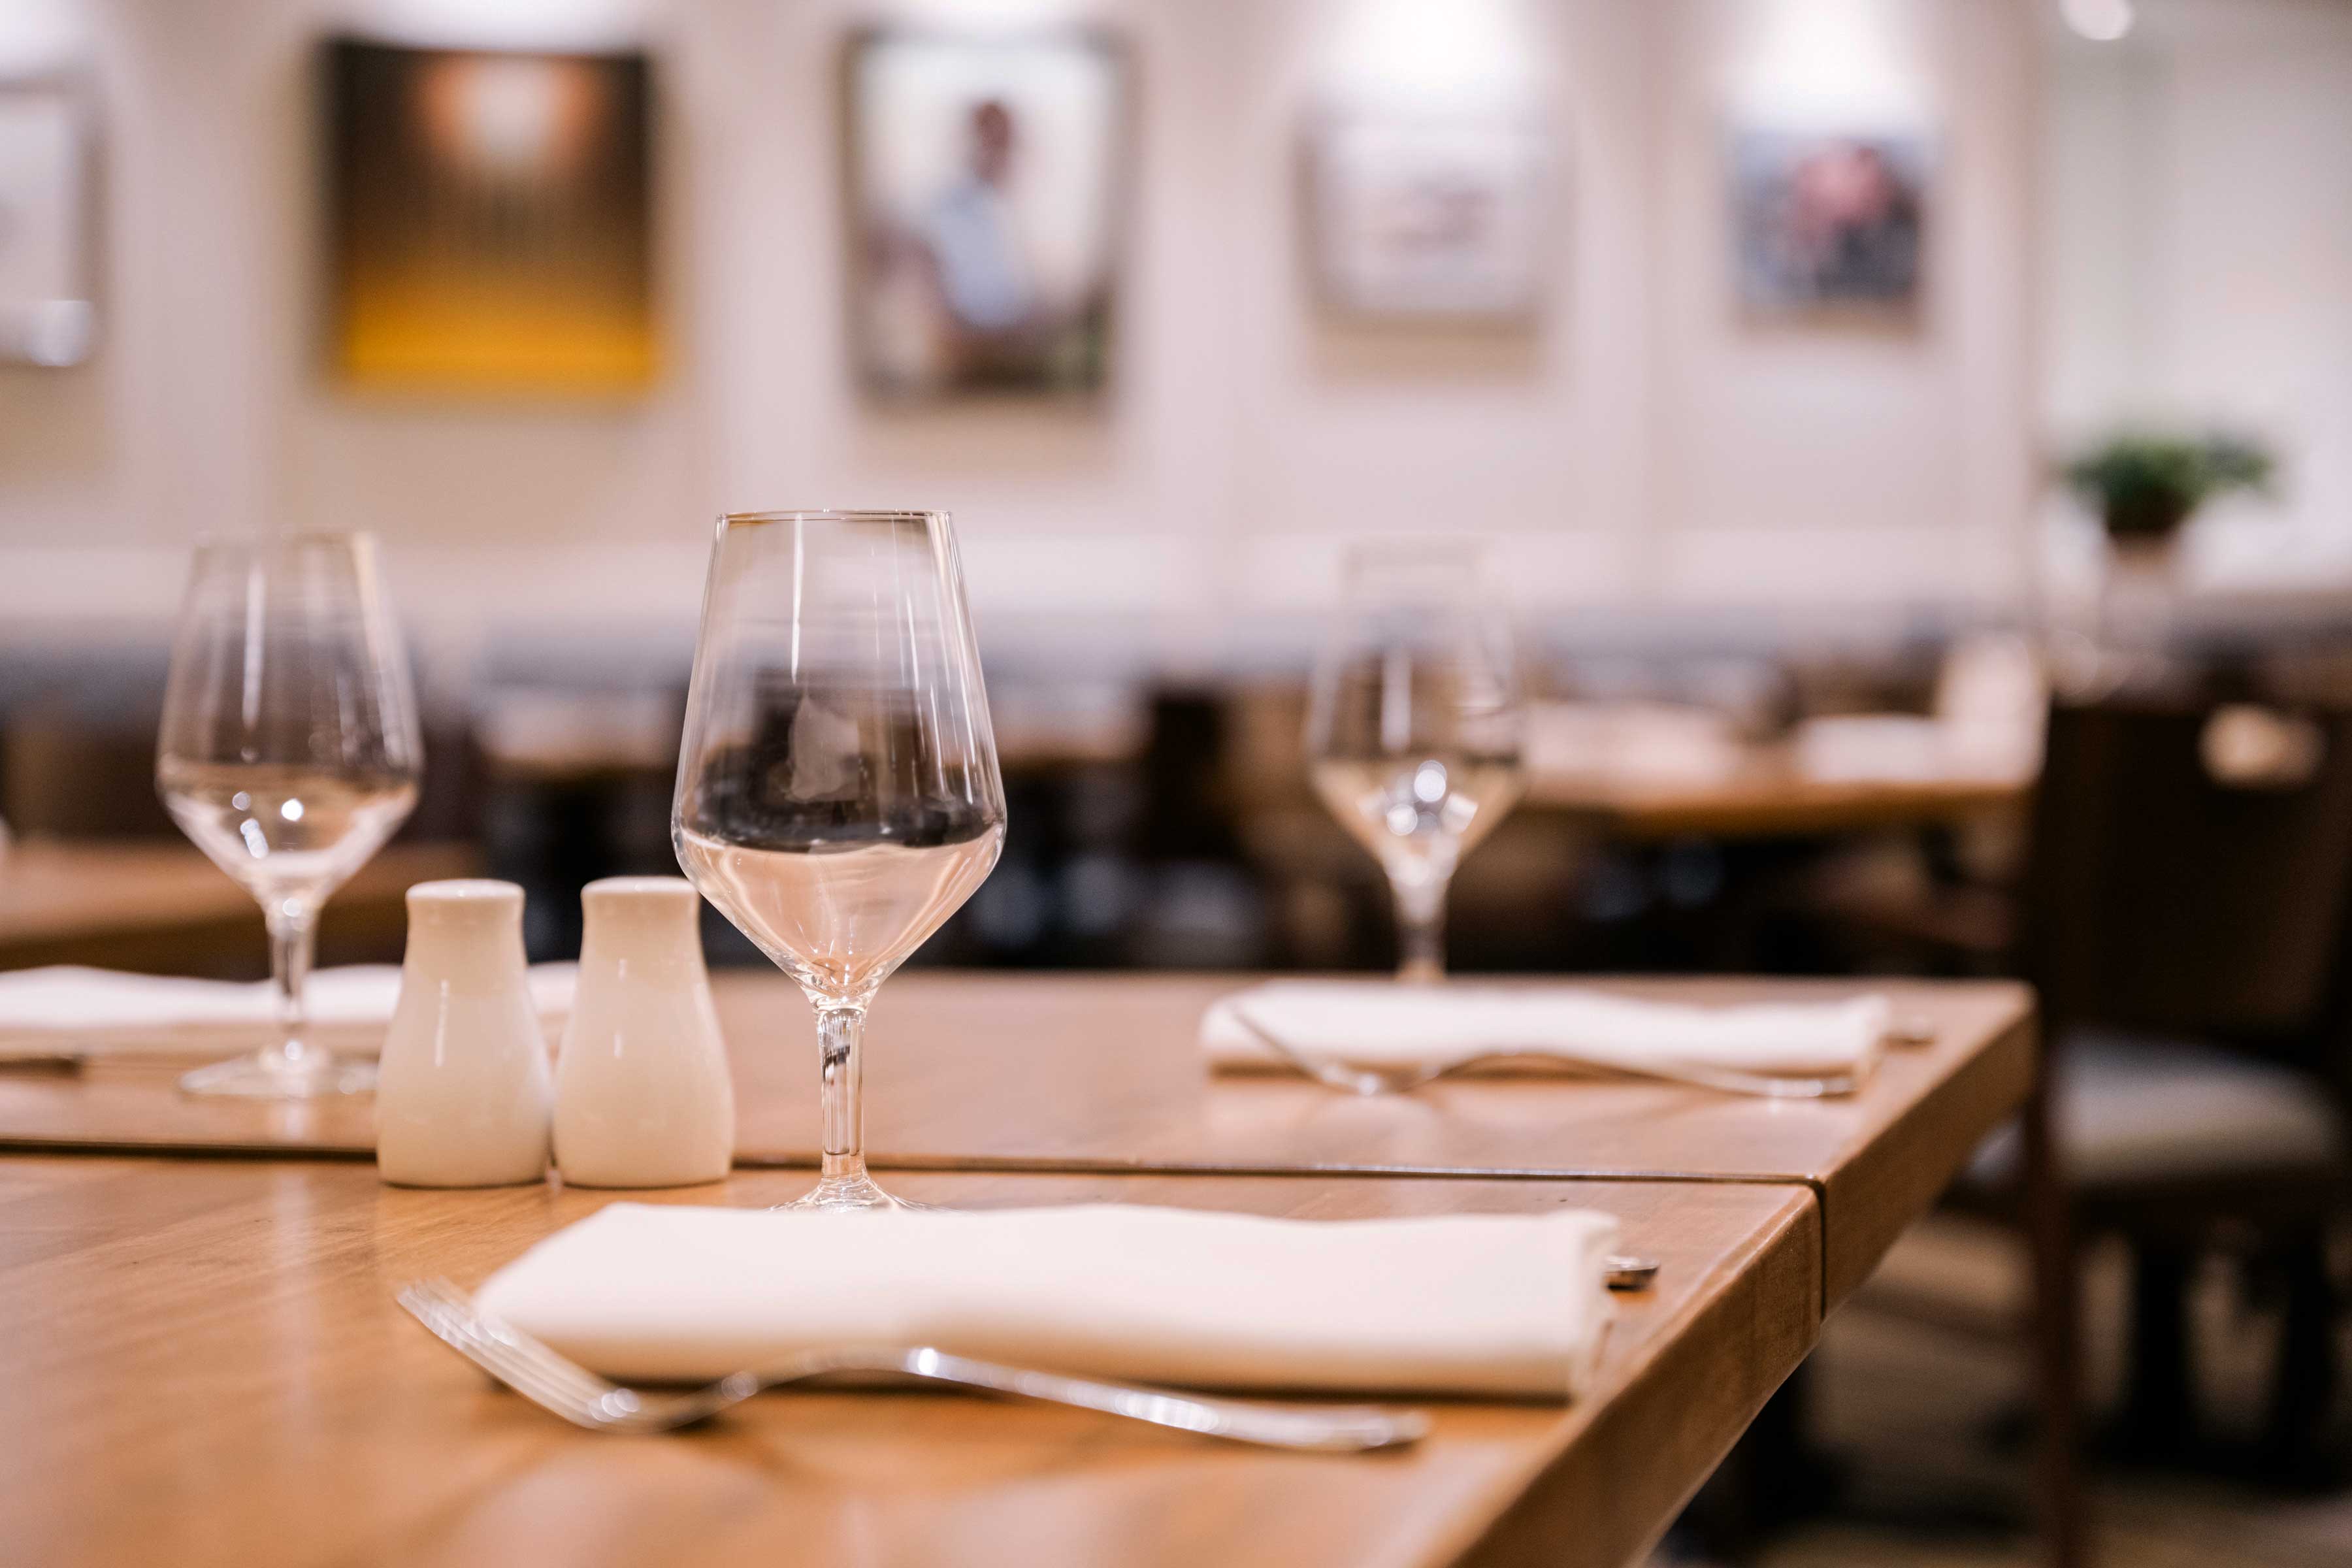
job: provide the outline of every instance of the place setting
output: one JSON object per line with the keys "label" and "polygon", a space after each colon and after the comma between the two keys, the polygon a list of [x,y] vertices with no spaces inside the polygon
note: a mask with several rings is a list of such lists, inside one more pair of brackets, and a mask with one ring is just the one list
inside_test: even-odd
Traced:
{"label": "place setting", "polygon": [[[79,1053],[73,1066],[194,1056],[271,1027],[273,1045],[180,1077],[168,1105],[373,1103],[372,1153],[384,1183],[448,1191],[545,1182],[598,1193],[723,1183],[735,1161],[735,1091],[695,921],[698,890],[783,969],[814,1009],[822,1144],[813,1189],[774,1211],[615,1201],[529,1247],[471,1293],[428,1276],[400,1286],[399,1304],[428,1331],[514,1392],[578,1427],[639,1436],[694,1426],[772,1386],[883,1378],[1069,1405],[1245,1444],[1345,1452],[1411,1446],[1428,1426],[1410,1406],[1332,1405],[1333,1395],[1573,1402],[1591,1389],[1619,1295],[1651,1291],[1662,1266],[1624,1247],[1620,1220],[1600,1210],[1313,1221],[1115,1204],[971,1211],[907,1203],[876,1183],[863,1149],[864,1011],[893,972],[984,881],[1008,816],[950,524],[942,513],[730,515],[718,529],[672,818],[683,878],[612,878],[587,886],[578,963],[526,964],[521,889],[482,879],[414,886],[403,966],[309,973],[308,947],[325,898],[396,826],[417,772],[398,648],[365,540],[303,539],[277,552],[199,555],[167,706],[158,785],[203,847],[264,901],[277,978],[268,987],[58,970],[0,976],[10,1039]],[[1886,1026],[1884,1001],[1724,1012],[1546,991],[1496,994],[1442,983],[1439,948],[1423,942],[1396,982],[1275,982],[1216,1000],[1200,1017],[1201,1074],[1292,1068],[1327,1082],[1426,1061],[1554,1037],[1570,1064],[1709,1089],[1792,1070],[1856,1074]],[[1480,809],[1507,810],[1514,720],[1507,666],[1493,703],[1385,698],[1434,729],[1387,736],[1392,773],[1424,780],[1482,724],[1480,766],[1503,784]],[[1444,800],[1392,833],[1442,904],[1444,876],[1475,837]],[[1387,667],[1429,678],[1432,664],[1390,655]]]}
{"label": "place setting", "polygon": [[[527,889],[490,876],[410,885],[402,963],[313,969],[314,941],[334,892],[387,843],[416,800],[425,766],[403,645],[372,538],[315,533],[196,552],[164,696],[154,784],[179,826],[261,906],[272,978],[258,984],[56,966],[0,973],[0,1142],[17,1154],[320,1160],[310,1187],[398,1241],[349,1304],[371,1325],[388,1310],[536,1413],[600,1446],[705,1430],[771,1433],[806,1398],[979,1397],[1103,1421],[1098,1445],[1156,1441],[1381,1466],[1443,1446],[1468,1411],[1494,1411],[1523,1461],[1601,1475],[1603,1423],[1669,1421],[1701,1377],[1740,1390],[1713,1418],[1727,1442],[1887,1237],[1842,1195],[1882,1158],[1954,1162],[2007,1099],[1967,1101],[1944,1128],[1911,1111],[1955,1080],[1927,1069],[1890,1101],[1879,1079],[1895,1056],[1975,1068],[2022,1048],[2025,1012],[2005,991],[1973,995],[1974,1016],[1932,987],[1449,976],[1444,927],[1453,879],[1523,793],[1524,676],[1503,594],[1478,550],[1453,541],[1356,550],[1313,682],[1303,737],[1315,794],[1389,880],[1400,949],[1396,973],[974,983],[907,963],[989,884],[1014,827],[953,524],[943,511],[730,513],[715,528],[668,816],[677,875],[605,875],[580,887],[577,953],[530,962]],[[706,903],[780,973],[713,976],[706,952]],[[866,1058],[877,1046],[887,1149],[868,1155]],[[1719,1363],[1767,1318],[1770,1352],[1734,1369]],[[460,1443],[485,1415],[454,1401],[434,1416]]]}
{"label": "place setting", "polygon": [[[443,1280],[408,1284],[400,1301],[425,1328],[512,1389],[578,1426],[639,1434],[694,1424],[764,1388],[843,1375],[887,1376],[1083,1406],[1244,1443],[1343,1451],[1416,1442],[1426,1423],[1408,1412],[1235,1404],[1102,1378],[1207,1388],[1572,1399],[1591,1382],[1615,1289],[1647,1288],[1658,1264],[1620,1253],[1617,1222],[1597,1213],[1315,1223],[1118,1205],[961,1213],[894,1198],[867,1171],[862,1144],[864,1009],[894,970],[988,875],[1005,829],[1002,784],[949,521],[942,514],[732,515],[720,523],[691,689],[674,820],[680,861],[697,887],[798,983],[815,1012],[824,1145],[815,1187],[779,1211],[614,1204],[539,1244],[468,1297]],[[576,1108],[578,1075],[634,1038],[702,1035],[711,1016],[698,950],[685,937],[650,972],[679,976],[667,1013],[646,1010],[644,955],[617,968],[597,950],[606,928],[593,903],[575,1017],[596,1017],[598,1002],[630,1023],[570,1028],[551,1087],[527,1048],[496,1079],[452,1064],[488,1042],[449,1018],[479,955],[503,944],[510,994],[520,963],[514,900],[457,884],[414,889],[409,979],[439,995],[430,1061],[395,1017],[380,1082],[383,1175],[404,1185],[461,1185],[530,1175],[549,1159],[570,1185],[658,1186],[651,1173],[591,1169],[575,1145],[633,1121],[655,1166],[656,1129],[682,1132],[666,1088],[640,1066],[634,1099],[593,1111]],[[434,982],[418,945],[426,936],[457,966]],[[505,1127],[484,1124],[482,1101],[517,1108]],[[535,1097],[554,1109],[536,1130],[521,1110]],[[508,1008],[509,1033],[528,1036],[522,1009]],[[703,1385],[663,1394],[630,1383]]]}
{"label": "place setting", "polygon": [[[682,878],[613,878],[586,887],[579,962],[525,963],[521,889],[488,879],[414,886],[404,966],[309,972],[308,947],[326,896],[389,835],[415,791],[415,745],[397,639],[365,539],[303,538],[272,553],[199,554],[167,702],[158,785],[199,844],[264,902],[277,977],[268,987],[58,970],[0,976],[0,1009],[26,1071],[199,1053],[274,1025],[273,1045],[178,1079],[180,1106],[229,1099],[266,1107],[283,1145],[373,1157],[386,1183],[452,1190],[549,1180],[589,1191],[709,1184],[759,1152],[740,1150],[734,1076],[694,922],[698,891],[784,972],[814,1014],[819,1140],[814,1187],[776,1214],[616,1202],[529,1249],[472,1295],[429,1277],[401,1287],[400,1304],[437,1337],[530,1401],[591,1430],[646,1433],[694,1424],[770,1385],[881,1375],[1045,1398],[1275,1446],[1380,1448],[1416,1440],[1411,1414],[1224,1405],[1130,1384],[1571,1400],[1591,1380],[1616,1294],[1649,1292],[1662,1269],[1600,1213],[1318,1223],[1109,1206],[964,1214],[905,1203],[876,1182],[864,1149],[865,1013],[892,973],[985,881],[1006,833],[1005,795],[950,523],[942,513],[772,512],[728,516],[719,526],[688,702],[672,826]],[[1517,796],[1522,703],[1515,648],[1474,550],[1359,552],[1307,722],[1318,793],[1391,879],[1403,953],[1393,981],[1279,979],[1212,995],[1196,1016],[1188,1068],[1206,1098],[1281,1073],[1350,1097],[1404,1096],[1454,1076],[1627,1080],[1732,1100],[1836,1100],[1861,1094],[1889,1040],[1925,1043],[1931,1026],[1897,1024],[1886,996],[1698,1006],[1565,984],[1447,981],[1442,929],[1448,880]],[[369,1104],[372,1126],[317,1121],[285,1106]],[[782,994],[765,994],[761,1032],[786,1033]],[[366,798],[340,817],[319,802]]]}

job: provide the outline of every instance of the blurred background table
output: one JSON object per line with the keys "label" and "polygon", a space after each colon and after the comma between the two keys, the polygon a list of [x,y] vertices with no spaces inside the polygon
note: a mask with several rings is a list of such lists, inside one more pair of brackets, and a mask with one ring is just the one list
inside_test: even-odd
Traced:
{"label": "blurred background table", "polygon": [[1805,774],[1774,754],[1763,753],[1717,778],[1689,780],[1569,772],[1531,773],[1525,809],[1560,814],[1624,839],[1820,837],[1895,829],[1948,826],[2023,811],[2028,790],[2024,781],[1967,773],[1871,779],[1823,779]]}
{"label": "blurred background table", "polygon": [[[0,969],[47,963],[84,963],[121,969],[247,977],[267,974],[267,949],[260,909],[247,891],[184,840],[17,840],[0,854]],[[480,852],[468,844],[399,843],[382,850],[330,901],[320,923],[320,962],[397,961],[405,930],[404,893],[415,882],[478,873]]]}

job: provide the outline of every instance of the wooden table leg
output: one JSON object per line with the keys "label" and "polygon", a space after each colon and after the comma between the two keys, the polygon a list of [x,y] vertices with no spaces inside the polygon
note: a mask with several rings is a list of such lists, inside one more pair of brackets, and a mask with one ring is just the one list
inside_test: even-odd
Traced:
{"label": "wooden table leg", "polygon": [[2192,1363],[2193,1344],[2189,1318],[2189,1299],[2195,1270],[2196,1254],[2156,1241],[2143,1241],[2135,1248],[2126,1386],[2115,1440],[2116,1452],[2128,1458],[2158,1462],[2193,1461],[2200,1447]]}
{"label": "wooden table leg", "polygon": [[2324,1231],[2317,1229],[2287,1244],[2278,1260],[2286,1285],[2286,1307],[2281,1346],[2260,1453],[2263,1472],[2299,1484],[2325,1485],[2335,1481],[2322,1436],[2337,1382],[2333,1331],[2338,1302],[2327,1268]]}
{"label": "wooden table leg", "polygon": [[2080,1395],[2075,1258],[2073,1254],[2069,1206],[2053,1128],[2051,1062],[2046,1039],[2033,1092],[2024,1110],[2025,1216],[2034,1279],[2032,1371],[2042,1416],[2038,1482],[2040,1512],[2052,1568],[2086,1568],[2091,1560],[2086,1500],[2081,1470]]}

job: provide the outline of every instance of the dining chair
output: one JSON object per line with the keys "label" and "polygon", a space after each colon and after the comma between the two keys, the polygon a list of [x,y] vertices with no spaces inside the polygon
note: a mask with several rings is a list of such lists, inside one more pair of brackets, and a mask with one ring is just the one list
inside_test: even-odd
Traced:
{"label": "dining chair", "polygon": [[[2274,1478],[2310,1472],[2336,1376],[2329,1342],[2336,1310],[2324,1247],[2352,1191],[2344,1094],[2352,1000],[2344,981],[2352,881],[2352,712],[2284,709],[2241,701],[2155,706],[2113,702],[2053,707],[2021,894],[2021,970],[2039,989],[2045,1041],[2047,1165],[2061,1212],[2034,1215],[2014,1128],[1981,1150],[1957,1195],[1961,1203],[2083,1238],[2119,1236],[2133,1252],[2131,1342],[2118,1443],[2146,1458],[2194,1458],[2200,1428],[2187,1296],[2198,1260],[2231,1252],[2283,1286],[2285,1322],[2257,1462]],[[2042,1343],[2072,1359],[2072,1268],[2040,1289]]]}

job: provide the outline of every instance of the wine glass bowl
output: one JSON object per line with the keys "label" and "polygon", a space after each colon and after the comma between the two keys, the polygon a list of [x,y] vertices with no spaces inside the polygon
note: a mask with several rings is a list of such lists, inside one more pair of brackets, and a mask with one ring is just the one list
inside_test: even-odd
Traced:
{"label": "wine glass bowl", "polygon": [[1006,815],[996,752],[950,521],[943,512],[797,511],[729,515],[718,527],[692,679],[672,820],[678,862],[703,895],[799,984],[817,1013],[824,1141],[819,1187],[795,1206],[846,1209],[898,1206],[866,1174],[862,1156],[861,1055],[865,1009],[881,983],[960,907],[992,869],[1003,845]]}
{"label": "wine glass bowl", "polygon": [[1397,912],[1401,980],[1433,981],[1444,973],[1443,917],[1445,894],[1462,858],[1489,835],[1523,793],[1521,686],[1509,620],[1480,550],[1455,542],[1436,541],[1360,545],[1347,559],[1342,609],[1316,668],[1306,739],[1314,788],[1344,828],[1379,861],[1390,881]]}
{"label": "wine glass bowl", "polygon": [[362,534],[297,533],[255,542],[210,542],[198,546],[175,637],[158,742],[156,786],[170,814],[193,842],[260,902],[269,933],[280,1037],[252,1056],[196,1069],[180,1080],[189,1093],[295,1099],[372,1089],[373,1064],[341,1060],[304,1039],[303,995],[320,907],[385,843],[415,805],[422,751],[404,652],[381,581],[373,539]]}

